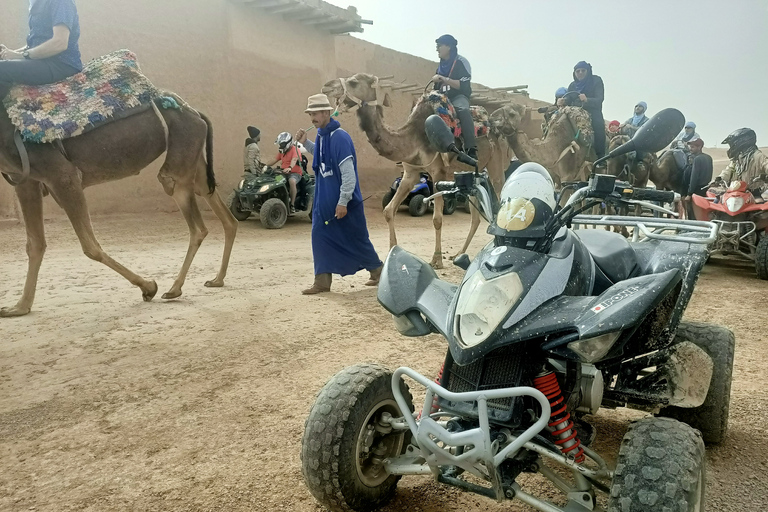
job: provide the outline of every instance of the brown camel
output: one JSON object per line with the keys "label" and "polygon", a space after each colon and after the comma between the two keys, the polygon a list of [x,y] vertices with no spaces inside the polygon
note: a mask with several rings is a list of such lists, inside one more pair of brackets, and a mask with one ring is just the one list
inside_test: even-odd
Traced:
{"label": "brown camel", "polygon": [[683,171],[679,170],[672,151],[664,151],[659,157],[656,164],[650,169],[650,179],[659,190],[670,190],[678,193],[683,194]]}
{"label": "brown camel", "polygon": [[[384,210],[384,216],[389,226],[390,246],[397,244],[394,222],[397,207],[419,180],[420,172],[429,172],[435,182],[448,179],[452,156],[438,153],[430,144],[424,129],[425,120],[435,112],[424,95],[419,99],[404,125],[395,129],[388,127],[383,120],[383,106],[389,106],[389,96],[382,93],[378,78],[370,74],[358,73],[348,78],[331,80],[323,86],[321,91],[336,101],[342,111],[358,106],[357,115],[361,129],[365,132],[370,143],[380,155],[394,162],[403,162],[403,177],[397,192]],[[497,142],[491,137],[479,137],[477,141],[478,149],[478,168],[486,167],[492,182],[498,194],[503,183],[503,171]],[[436,268],[443,268],[441,241],[441,234],[443,210],[443,199],[439,195],[434,202],[433,222],[436,238],[434,255],[430,264]],[[477,211],[472,208],[472,225],[464,245],[457,255],[466,251],[480,221]],[[462,170],[471,170],[464,165]]]}
{"label": "brown camel", "polygon": [[548,169],[557,187],[564,182],[585,179],[585,163],[590,154],[594,154],[592,147],[594,136],[588,113],[579,107],[564,107],[550,120],[546,136],[542,139],[532,139],[520,129],[521,122],[528,113],[527,107],[514,103],[503,106],[490,115],[492,130],[504,136],[518,159],[523,162],[536,162]]}
{"label": "brown camel", "polygon": [[[626,154],[607,160],[607,174],[615,176],[624,181],[628,182],[635,187],[641,188],[646,187],[649,179],[649,174],[656,164],[656,158],[654,153],[644,153],[641,159],[637,159],[638,154]],[[626,135],[616,135],[610,141],[607,147],[609,152],[628,142],[631,138]]]}
{"label": "brown camel", "polygon": [[[159,290],[155,281],[142,278],[113,259],[101,248],[93,232],[83,188],[136,175],[165,152],[165,160],[157,176],[167,194],[173,197],[189,226],[190,236],[189,246],[181,269],[171,288],[162,297],[167,300],[179,297],[190,265],[207,232],[194,194],[202,196],[223,224],[225,236],[224,252],[218,276],[204,284],[208,287],[222,287],[237,229],[237,222],[217,193],[212,164],[212,133],[209,119],[185,104],[180,110],[145,109],[134,115],[117,120],[81,135],[63,141],[63,151],[51,144],[27,144],[30,166],[29,177],[15,187],[27,233],[28,271],[22,295],[16,306],[0,309],[0,316],[5,317],[25,315],[30,312],[34,299],[38,275],[46,247],[43,217],[43,195],[48,192],[65,211],[77,235],[86,256],[113,269],[141,290],[143,299],[149,302]],[[0,106],[0,170],[18,182],[23,177],[20,156],[14,143],[14,128],[4,107]]]}

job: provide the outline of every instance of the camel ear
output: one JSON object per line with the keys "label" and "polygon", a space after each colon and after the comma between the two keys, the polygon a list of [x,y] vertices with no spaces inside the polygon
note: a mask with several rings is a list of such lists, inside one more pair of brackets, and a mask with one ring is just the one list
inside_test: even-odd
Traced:
{"label": "camel ear", "polygon": [[391,103],[389,94],[387,93],[385,93],[383,101],[383,103],[382,103],[384,107],[391,107]]}

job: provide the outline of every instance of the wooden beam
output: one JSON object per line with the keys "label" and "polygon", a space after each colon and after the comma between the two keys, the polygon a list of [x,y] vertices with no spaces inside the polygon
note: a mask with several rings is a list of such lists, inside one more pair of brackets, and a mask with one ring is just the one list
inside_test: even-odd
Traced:
{"label": "wooden beam", "polygon": [[521,89],[526,89],[530,86],[526,85],[519,85],[517,86],[503,87],[497,88],[493,88],[490,90],[497,91],[509,92],[511,91],[516,92]]}

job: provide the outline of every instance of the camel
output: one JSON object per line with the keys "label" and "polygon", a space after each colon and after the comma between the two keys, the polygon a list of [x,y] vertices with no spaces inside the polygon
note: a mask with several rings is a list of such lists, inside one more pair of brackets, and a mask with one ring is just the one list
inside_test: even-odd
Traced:
{"label": "camel", "polygon": [[671,190],[682,194],[684,186],[683,179],[683,171],[679,170],[672,151],[664,151],[659,157],[656,164],[650,169],[650,179],[655,185],[658,190]]}
{"label": "camel", "polygon": [[[384,123],[382,106],[390,106],[389,94],[381,95],[381,86],[377,77],[369,74],[359,73],[347,78],[340,78],[329,81],[321,89],[331,100],[335,99],[341,112],[357,106],[357,115],[361,129],[365,132],[370,143],[379,154],[391,161],[403,163],[403,177],[397,192],[384,210],[384,216],[389,228],[391,247],[397,244],[394,220],[397,208],[419,179],[421,172],[429,172],[435,182],[448,179],[451,156],[438,153],[430,144],[424,129],[425,120],[435,112],[425,96],[419,98],[404,125],[394,130]],[[503,171],[497,142],[491,137],[478,137],[478,168],[486,167],[497,195],[503,183]],[[441,238],[443,199],[439,196],[434,199],[433,225],[435,230],[435,249],[430,265],[435,268],[443,268]],[[473,207],[471,228],[464,245],[457,255],[466,251],[480,221],[478,212]]]}
{"label": "camel", "polygon": [[492,131],[504,136],[518,159],[523,162],[536,162],[544,166],[550,173],[557,188],[564,182],[586,179],[585,164],[590,154],[594,154],[592,147],[594,134],[588,113],[579,107],[564,106],[550,121],[546,136],[542,139],[532,139],[524,132],[520,130],[521,123],[530,113],[529,109],[522,105],[511,103],[493,112],[490,117]]}
{"label": "camel", "polygon": [[[161,110],[154,105],[150,108],[138,109],[136,114],[116,120],[78,136],[64,140],[59,144],[27,144],[29,163],[28,176],[24,173],[20,154],[14,142],[14,128],[4,107],[0,104],[0,170],[16,183],[15,189],[21,208],[27,235],[28,270],[22,295],[16,306],[0,309],[0,317],[26,316],[31,310],[35,295],[38,274],[46,247],[43,217],[43,198],[48,192],[66,213],[77,235],[86,256],[111,268],[140,289],[144,301],[151,301],[159,289],[156,282],[139,276],[110,257],[100,246],[93,232],[83,188],[136,175],[165,152],[165,159],[157,177],[167,194],[173,197],[188,224],[190,233],[189,246],[179,274],[163,299],[179,298],[190,265],[207,232],[195,198],[196,194],[204,198],[223,225],[225,236],[224,251],[219,272],[215,278],[205,283],[208,288],[223,286],[238,223],[217,193],[212,160],[212,130],[210,120],[175,97],[183,106],[179,109]],[[0,91],[0,97],[4,97],[7,91]]]}

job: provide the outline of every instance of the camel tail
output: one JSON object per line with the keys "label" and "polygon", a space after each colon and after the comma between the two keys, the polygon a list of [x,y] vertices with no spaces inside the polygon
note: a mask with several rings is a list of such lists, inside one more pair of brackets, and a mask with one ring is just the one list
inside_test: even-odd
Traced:
{"label": "camel tail", "polygon": [[210,194],[214,194],[216,187],[216,183],[213,165],[213,129],[211,121],[206,115],[199,113],[201,117],[206,123],[207,127],[206,146],[206,171],[208,188]]}

